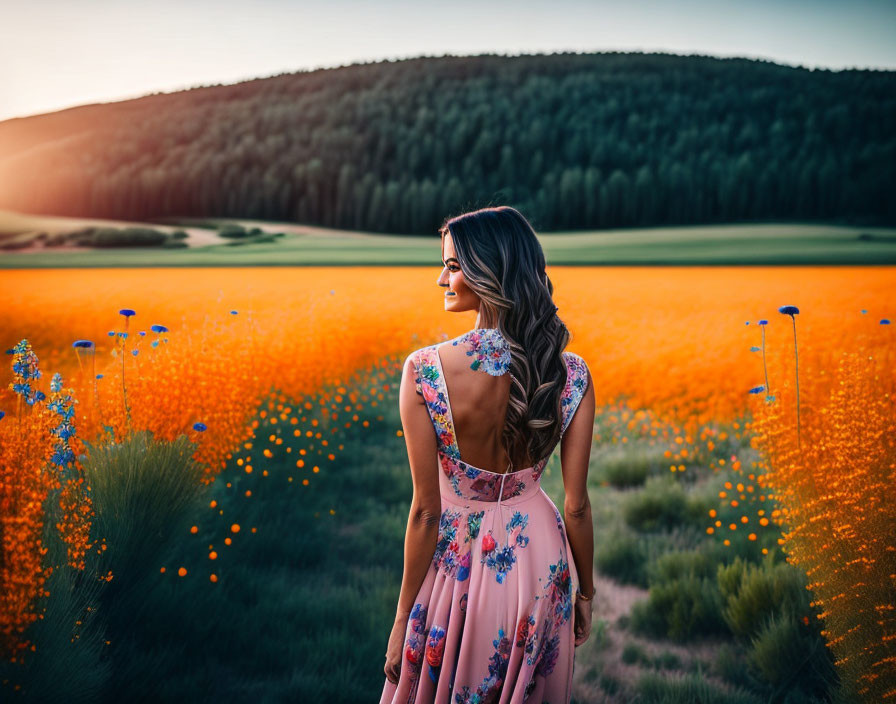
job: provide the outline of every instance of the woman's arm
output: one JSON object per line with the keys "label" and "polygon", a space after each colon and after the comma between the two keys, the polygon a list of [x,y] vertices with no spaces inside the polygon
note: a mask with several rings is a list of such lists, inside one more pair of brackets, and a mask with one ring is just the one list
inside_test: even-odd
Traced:
{"label": "woman's arm", "polygon": [[568,537],[580,583],[580,589],[584,596],[589,597],[594,594],[593,573],[594,545],[591,506],[587,488],[587,475],[593,438],[595,411],[595,396],[589,370],[587,388],[561,440],[561,464],[565,492],[564,513]]}
{"label": "woman's arm", "polygon": [[406,621],[413,608],[414,601],[426,575],[437,545],[441,506],[438,473],[437,441],[430,417],[422,397],[416,393],[414,354],[405,359],[399,393],[399,405],[404,437],[406,442],[413,485],[413,491],[404,546],[404,570],[396,614],[396,620]]}

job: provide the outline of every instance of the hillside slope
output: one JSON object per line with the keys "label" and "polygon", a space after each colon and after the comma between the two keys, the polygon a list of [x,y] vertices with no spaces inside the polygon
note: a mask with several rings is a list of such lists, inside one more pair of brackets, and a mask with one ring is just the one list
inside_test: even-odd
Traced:
{"label": "hillside slope", "polygon": [[225,86],[211,86],[0,122],[0,207],[25,212],[138,220],[166,216],[211,216],[282,220],[373,232],[432,233],[445,216],[467,208],[502,203],[518,206],[539,230],[694,224],[739,221],[815,221],[896,224],[894,165],[896,161],[896,72],[869,70],[810,70],[755,60],[631,53],[420,58],[363,64],[282,75]]}

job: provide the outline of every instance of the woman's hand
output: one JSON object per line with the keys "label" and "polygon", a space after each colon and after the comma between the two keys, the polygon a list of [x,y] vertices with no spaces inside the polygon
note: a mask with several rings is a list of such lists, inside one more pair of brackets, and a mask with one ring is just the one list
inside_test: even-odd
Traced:
{"label": "woman's hand", "polygon": [[400,675],[405,636],[407,628],[408,615],[396,617],[388,642],[384,670],[386,676],[389,681],[394,684],[398,683]]}
{"label": "woman's hand", "polygon": [[574,623],[575,645],[577,647],[585,642],[590,635],[592,619],[592,608],[593,600],[582,600],[574,596],[575,603],[574,608]]}

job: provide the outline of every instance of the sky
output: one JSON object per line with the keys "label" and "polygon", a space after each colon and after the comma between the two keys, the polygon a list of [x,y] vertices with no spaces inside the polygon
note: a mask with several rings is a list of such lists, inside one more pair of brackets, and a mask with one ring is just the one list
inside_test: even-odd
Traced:
{"label": "sky", "polygon": [[76,105],[117,100],[211,84],[225,84],[287,72],[417,56],[622,51],[762,58],[786,65],[833,69],[856,68],[896,69],[896,0],[661,0],[549,0],[319,0],[242,0],[0,0],[0,120],[57,110]]}

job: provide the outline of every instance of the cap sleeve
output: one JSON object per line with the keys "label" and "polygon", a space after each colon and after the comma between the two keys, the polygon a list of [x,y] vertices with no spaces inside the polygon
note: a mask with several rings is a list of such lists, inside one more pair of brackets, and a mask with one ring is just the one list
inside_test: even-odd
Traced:
{"label": "cap sleeve", "polygon": [[579,355],[571,352],[562,352],[567,366],[567,381],[561,397],[561,413],[562,417],[561,436],[562,436],[572,419],[587,388],[589,377],[587,365]]}
{"label": "cap sleeve", "polygon": [[422,382],[419,358],[419,350],[415,350],[410,356],[414,371],[415,392],[421,396],[423,395],[421,383]]}

